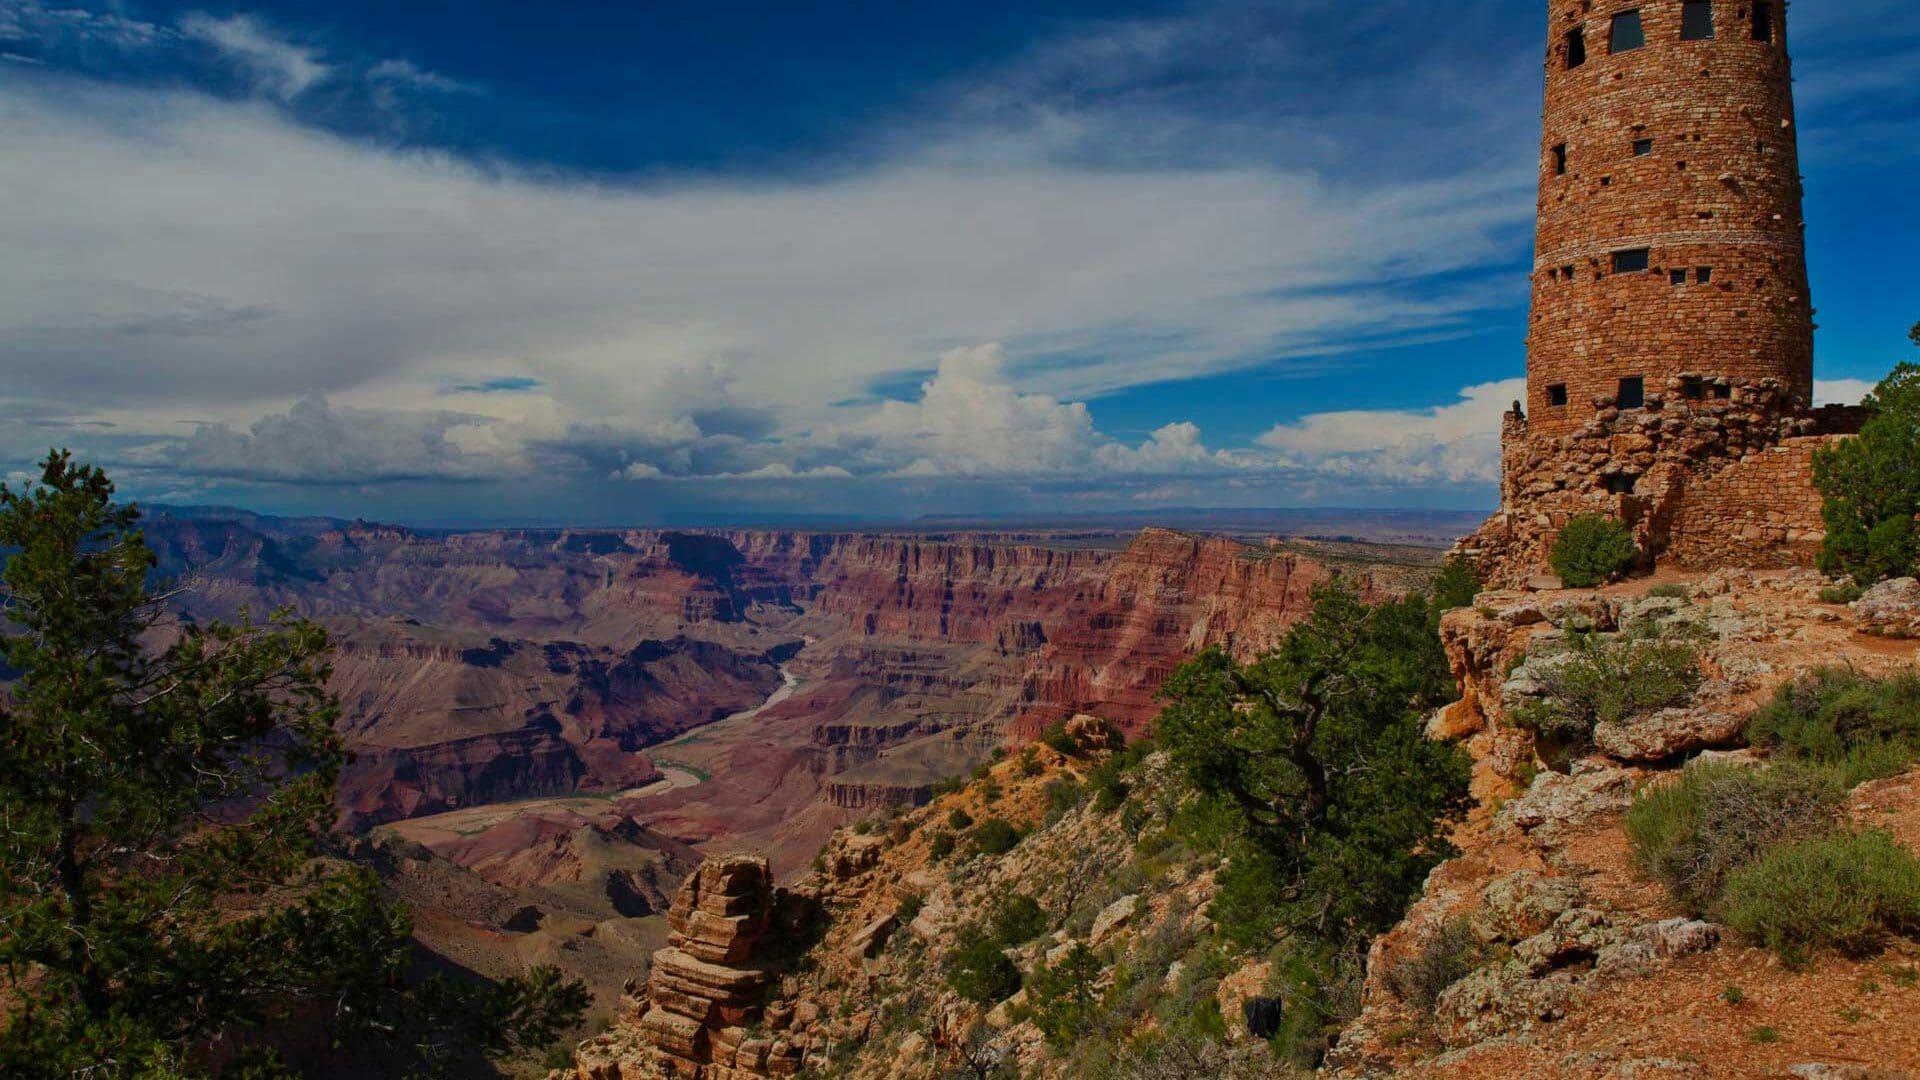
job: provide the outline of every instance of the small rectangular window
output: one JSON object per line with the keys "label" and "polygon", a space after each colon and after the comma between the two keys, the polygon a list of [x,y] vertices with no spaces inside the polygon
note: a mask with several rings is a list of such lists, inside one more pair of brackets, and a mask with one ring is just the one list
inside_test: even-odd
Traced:
{"label": "small rectangular window", "polygon": [[1555,175],[1563,176],[1567,174],[1568,168],[1568,145],[1564,143],[1555,146],[1552,150],[1553,166]]}
{"label": "small rectangular window", "polygon": [[1767,0],[1756,0],[1753,6],[1752,17],[1752,36],[1754,41],[1772,42],[1775,37],[1773,4]]}
{"label": "small rectangular window", "polygon": [[1645,405],[1644,377],[1630,377],[1619,380],[1617,404],[1620,409],[1640,409]]}
{"label": "small rectangular window", "polygon": [[1652,154],[1654,146],[1654,140],[1649,139],[1636,140],[1633,144],[1633,152],[1634,156],[1648,156]]}
{"label": "small rectangular window", "polygon": [[1613,273],[1629,273],[1647,271],[1650,266],[1650,249],[1629,249],[1614,252],[1612,258]]}
{"label": "small rectangular window", "polygon": [[1670,280],[1671,284],[1677,286],[1684,285],[1687,280],[1687,274],[1685,270],[1674,270],[1670,272]]}
{"label": "small rectangular window", "polygon": [[1696,377],[1692,377],[1682,380],[1682,394],[1685,399],[1695,401],[1704,399],[1706,392],[1706,387],[1703,379]]}
{"label": "small rectangular window", "polygon": [[1567,266],[1563,268],[1563,275],[1566,280],[1571,281],[1575,278],[1575,266]]}
{"label": "small rectangular window", "polygon": [[1711,0],[1685,0],[1683,12],[1682,40],[1710,40],[1714,39],[1713,6]]}
{"label": "small rectangular window", "polygon": [[1636,9],[1614,15],[1611,22],[1610,52],[1615,54],[1642,48],[1646,42],[1640,11]]}
{"label": "small rectangular window", "polygon": [[1731,397],[1731,385],[1725,382],[1715,383],[1713,390],[1713,398],[1721,400],[1729,400]]}
{"label": "small rectangular window", "polygon": [[1696,279],[1697,283],[1702,284],[1710,283],[1712,279],[1712,269],[1707,267],[1696,268]]}
{"label": "small rectangular window", "polygon": [[1568,402],[1568,387],[1564,384],[1556,384],[1547,387],[1548,404],[1553,407],[1565,407]]}
{"label": "small rectangular window", "polygon": [[1630,474],[1610,474],[1605,477],[1605,485],[1608,492],[1616,495],[1633,493],[1637,484],[1637,477]]}
{"label": "small rectangular window", "polygon": [[1583,26],[1569,30],[1565,36],[1565,48],[1566,66],[1569,70],[1582,66],[1587,58]]}

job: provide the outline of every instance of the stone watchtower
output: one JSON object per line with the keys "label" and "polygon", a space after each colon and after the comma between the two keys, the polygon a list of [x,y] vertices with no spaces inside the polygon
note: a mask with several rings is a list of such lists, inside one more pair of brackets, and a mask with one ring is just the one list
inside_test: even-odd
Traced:
{"label": "stone watchtower", "polygon": [[1576,512],[1608,512],[1633,524],[1645,551],[1695,561],[1738,558],[1750,565],[1791,558],[1761,551],[1806,545],[1819,517],[1807,478],[1798,479],[1792,508],[1768,491],[1737,522],[1740,544],[1709,535],[1721,527],[1713,500],[1739,496],[1713,487],[1727,468],[1783,447],[1817,433],[1821,421],[1811,412],[1813,325],[1805,258],[1801,188],[1783,0],[1550,0],[1538,218],[1528,343],[1527,400],[1504,423],[1503,511],[1466,545],[1480,551],[1491,579],[1512,584],[1540,567],[1559,527]]}

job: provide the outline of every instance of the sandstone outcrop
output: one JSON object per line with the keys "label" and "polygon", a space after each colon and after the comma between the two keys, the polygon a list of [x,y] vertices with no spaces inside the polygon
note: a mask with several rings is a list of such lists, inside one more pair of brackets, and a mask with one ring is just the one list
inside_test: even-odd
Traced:
{"label": "sandstone outcrop", "polygon": [[582,1045],[577,1054],[575,1072],[579,1080],[638,1080],[655,1077],[726,1080],[794,1075],[801,1070],[806,1044],[788,1029],[793,1010],[769,1010],[769,996],[777,975],[765,964],[766,939],[776,931],[777,895],[766,860],[744,856],[711,859],[688,878],[667,913],[673,931],[666,947],[655,954],[648,980],[629,1001],[629,1013],[614,1030]]}
{"label": "sandstone outcrop", "polygon": [[[1726,571],[1665,581],[1657,597],[1644,584],[1597,591],[1481,594],[1474,608],[1448,613],[1441,634],[1464,698],[1428,726],[1433,737],[1462,739],[1475,759],[1475,791],[1482,805],[1453,837],[1462,854],[1431,873],[1422,897],[1393,931],[1375,941],[1369,959],[1366,1005],[1329,1057],[1325,1074],[1342,1078],[1480,1080],[1519,1075],[1554,1080],[1608,1076],[1783,1076],[1807,1062],[1847,1060],[1871,1074],[1907,1068],[1915,1058],[1912,1024],[1866,1021],[1920,1004],[1920,986],[1881,989],[1879,971],[1912,971],[1911,949],[1878,959],[1827,956],[1805,971],[1789,972],[1757,944],[1682,909],[1665,888],[1636,870],[1622,822],[1638,793],[1700,760],[1761,764],[1764,753],[1743,747],[1744,722],[1785,682],[1817,666],[1838,665],[1876,676],[1907,670],[1920,658],[1920,646],[1867,633],[1882,610],[1898,611],[1899,586],[1865,612],[1821,601],[1827,582],[1808,571]],[[1516,722],[1515,710],[1539,692],[1532,659],[1563,647],[1568,625],[1602,636],[1651,621],[1692,625],[1704,679],[1691,702],[1597,728],[1592,742],[1556,772],[1535,755],[1532,734]],[[1442,942],[1442,927],[1471,927],[1472,963],[1424,1010],[1397,998],[1390,973]],[[1858,821],[1920,844],[1920,770],[1856,790],[1850,810]]]}

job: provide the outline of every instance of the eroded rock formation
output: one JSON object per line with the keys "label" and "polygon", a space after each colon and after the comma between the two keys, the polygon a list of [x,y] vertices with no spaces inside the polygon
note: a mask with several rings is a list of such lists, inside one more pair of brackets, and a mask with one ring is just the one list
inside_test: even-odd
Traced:
{"label": "eroded rock formation", "polygon": [[807,1048],[806,1036],[791,1030],[793,1009],[769,1008],[776,975],[767,962],[768,940],[779,928],[781,894],[775,889],[767,860],[748,856],[729,856],[709,860],[682,885],[667,914],[673,931],[666,947],[654,955],[648,981],[632,991],[623,1020],[612,1030],[580,1047],[574,1073],[582,1080],[648,1080],[657,1076],[688,1080],[739,1080],[792,1075],[800,1071]]}

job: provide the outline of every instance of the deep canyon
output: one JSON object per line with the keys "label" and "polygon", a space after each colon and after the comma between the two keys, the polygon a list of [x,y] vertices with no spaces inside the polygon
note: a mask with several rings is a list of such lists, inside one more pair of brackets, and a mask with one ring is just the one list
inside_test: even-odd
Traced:
{"label": "deep canyon", "polygon": [[1338,540],[1174,532],[812,533],[794,531],[544,530],[438,531],[205,510],[159,510],[144,523],[164,573],[184,578],[183,618],[229,618],[285,607],[325,624],[337,644],[332,679],[352,760],[339,787],[340,822],[421,914],[421,939],[453,961],[486,972],[546,958],[606,985],[653,945],[646,923],[702,855],[741,849],[766,854],[782,876],[804,869],[836,827],[866,814],[925,803],[937,783],[988,760],[997,746],[1088,711],[1138,733],[1151,725],[1159,685],[1183,659],[1215,645],[1245,658],[1269,646],[1307,610],[1314,585],[1342,573],[1376,596],[1400,591],[1428,573],[1455,521],[1434,521],[1430,534],[1349,524]]}

